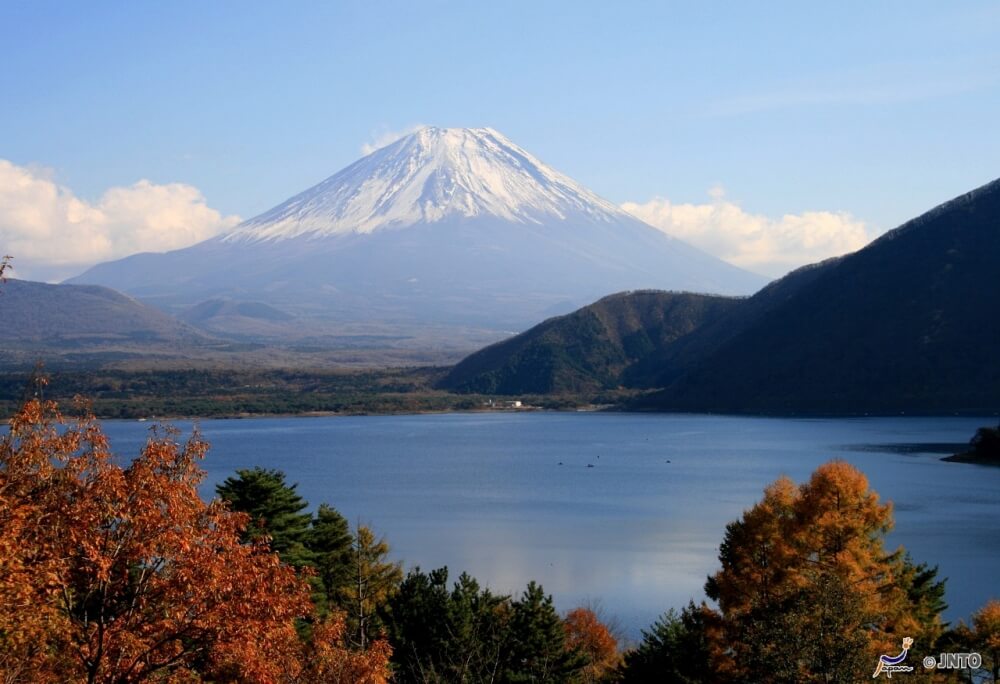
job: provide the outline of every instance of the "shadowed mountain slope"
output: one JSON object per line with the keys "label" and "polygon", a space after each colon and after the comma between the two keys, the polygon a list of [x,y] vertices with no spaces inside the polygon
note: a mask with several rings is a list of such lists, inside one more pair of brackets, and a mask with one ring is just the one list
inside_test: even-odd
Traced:
{"label": "shadowed mountain slope", "polygon": [[666,388],[643,405],[660,409],[790,412],[994,411],[1000,408],[1000,222],[1000,181],[996,181],[940,206],[885,235],[854,254],[802,269],[767,287],[746,302],[736,318],[704,327],[685,340],[686,353],[661,366],[652,384]]}
{"label": "shadowed mountain slope", "polygon": [[488,347],[464,359],[441,382],[442,387],[462,391],[505,394],[578,392],[612,388],[622,384],[622,373],[639,360],[660,352],[701,325],[720,318],[733,310],[741,299],[685,293],[642,291],[612,295],[570,314],[550,319],[515,337]]}

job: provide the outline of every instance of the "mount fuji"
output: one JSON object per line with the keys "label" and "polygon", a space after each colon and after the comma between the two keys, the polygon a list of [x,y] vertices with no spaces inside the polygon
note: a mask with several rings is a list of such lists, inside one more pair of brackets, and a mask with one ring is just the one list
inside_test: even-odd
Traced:
{"label": "mount fuji", "polygon": [[520,329],[552,314],[565,312],[612,292],[648,288],[740,295],[753,293],[767,281],[711,256],[644,223],[543,163],[493,129],[424,128],[368,155],[315,186],[227,232],[187,248],[161,254],[145,253],[98,265],[67,282],[106,285],[176,312],[215,299],[262,303],[293,315],[304,325],[320,321],[361,331],[365,326],[506,331]]}

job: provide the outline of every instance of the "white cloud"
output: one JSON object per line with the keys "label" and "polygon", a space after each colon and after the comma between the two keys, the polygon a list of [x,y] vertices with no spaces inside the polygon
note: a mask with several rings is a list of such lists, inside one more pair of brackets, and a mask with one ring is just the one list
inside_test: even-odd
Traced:
{"label": "white cloud", "polygon": [[676,204],[665,198],[657,197],[645,203],[625,202],[622,208],[640,219],[669,234],[692,244],[707,252],[744,268],[769,276],[778,277],[800,266],[854,251],[866,245],[874,236],[864,222],[845,212],[813,211],[786,215],[776,218],[746,212],[738,205],[725,199],[724,191],[717,187],[709,191],[712,202],[705,204]]}
{"label": "white cloud", "polygon": [[0,251],[14,256],[15,276],[24,278],[51,279],[68,277],[95,263],[144,251],[164,251],[192,245],[240,222],[239,216],[225,216],[207,205],[204,197],[196,187],[180,183],[158,185],[144,179],[128,187],[110,187],[94,204],[76,197],[71,190],[54,182],[50,171],[19,166],[0,158]]}
{"label": "white cloud", "polygon": [[371,132],[371,141],[364,143],[361,147],[361,151],[363,155],[367,155],[400,139],[415,132],[427,127],[425,124],[412,124],[400,130],[393,130],[382,129]]}

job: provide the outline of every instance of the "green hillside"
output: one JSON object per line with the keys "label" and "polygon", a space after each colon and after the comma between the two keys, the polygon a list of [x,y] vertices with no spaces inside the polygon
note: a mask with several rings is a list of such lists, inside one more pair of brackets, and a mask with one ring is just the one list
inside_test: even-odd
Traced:
{"label": "green hillside", "polygon": [[570,314],[550,319],[520,335],[488,347],[468,357],[456,366],[440,383],[440,387],[465,392],[512,394],[576,393],[615,388],[623,383],[623,376],[637,361],[662,351],[700,326],[723,317],[739,305],[740,299],[696,294],[652,291],[639,291],[612,295]]}

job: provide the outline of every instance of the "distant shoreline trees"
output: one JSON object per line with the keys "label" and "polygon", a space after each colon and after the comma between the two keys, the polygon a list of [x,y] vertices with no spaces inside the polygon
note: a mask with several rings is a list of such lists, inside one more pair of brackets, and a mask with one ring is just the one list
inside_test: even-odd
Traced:
{"label": "distant shoreline trees", "polygon": [[990,464],[1000,464],[1000,426],[996,427],[983,427],[978,429],[970,441],[968,451],[947,457],[943,460],[959,462]]}

